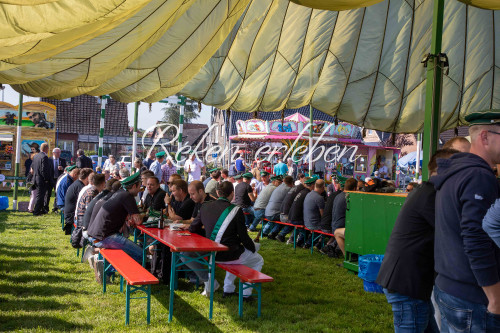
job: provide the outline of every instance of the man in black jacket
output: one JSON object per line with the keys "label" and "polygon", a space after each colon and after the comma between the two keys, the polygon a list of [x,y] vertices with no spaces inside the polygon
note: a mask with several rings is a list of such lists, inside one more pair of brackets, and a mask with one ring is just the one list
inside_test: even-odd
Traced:
{"label": "man in black jacket", "polygon": [[[245,265],[261,272],[264,261],[261,255],[257,253],[256,247],[254,243],[248,235],[244,216],[241,207],[231,204],[234,194],[234,190],[233,185],[229,182],[222,182],[217,188],[218,199],[204,203],[201,208],[199,213],[192,223],[189,227],[189,232],[205,234],[207,238],[209,238],[219,243],[227,246],[229,250],[216,253],[216,261],[228,264],[240,264]],[[208,272],[196,270],[205,268],[200,264],[192,261],[185,264],[193,269],[198,276],[205,284],[205,289],[203,294],[209,296],[210,292],[208,278]],[[230,273],[226,272],[223,297],[231,296],[236,294],[234,282],[236,276]],[[250,298],[252,292],[251,287],[243,291],[245,300]],[[194,253],[183,253],[183,256],[192,256]],[[220,286],[216,281],[214,289],[216,290]]]}
{"label": "man in black jacket", "polygon": [[77,152],[78,157],[76,161],[76,166],[81,169],[82,168],[88,168],[93,169],[93,164],[91,159],[85,155],[84,151],[81,149],[80,148]]}
{"label": "man in black jacket", "polygon": [[51,171],[50,166],[49,159],[47,155],[49,151],[49,147],[48,143],[42,143],[41,147],[41,151],[34,156],[32,165],[33,173],[33,183],[37,190],[37,193],[35,202],[35,206],[33,211],[33,215],[36,216],[42,215],[48,213],[48,208],[45,212],[44,207],[44,202],[47,191],[52,181],[51,176]]}
{"label": "man in black jacket", "polygon": [[[52,181],[47,191],[44,204],[44,209],[48,211],[49,209],[49,203],[53,189],[55,189],[56,184],[59,177],[63,174],[66,167],[66,161],[64,158],[60,158],[61,152],[60,148],[55,147],[52,152],[53,153],[52,158],[48,158],[51,166],[51,179]],[[57,205],[57,201],[55,198],[53,205],[53,210],[54,212],[58,210]]]}
{"label": "man in black jacket", "polygon": [[78,197],[80,192],[82,188],[88,185],[89,181],[88,177],[94,171],[88,168],[80,169],[79,179],[73,182],[69,187],[66,193],[65,200],[64,208],[65,222],[64,230],[66,235],[71,234],[72,227],[75,221],[75,213],[77,202]]}
{"label": "man in black jacket", "polygon": [[[434,283],[434,235],[435,213],[435,200],[436,192],[432,183],[424,182],[421,186],[414,189],[408,196],[399,214],[389,240],[383,262],[377,278],[377,283],[383,287],[388,301],[393,309],[395,331],[400,327],[411,325],[416,332],[423,332],[428,327],[427,331],[437,332],[437,325],[434,318],[434,311],[430,299]],[[438,158],[448,158],[459,151],[451,149],[443,149],[437,151],[432,157],[428,165],[428,169],[431,176],[437,174],[437,166],[436,162]],[[402,315],[402,308],[409,310]]]}
{"label": "man in black jacket", "polygon": [[438,160],[438,175],[430,179],[437,191],[436,198],[435,231],[435,268],[437,275],[435,282],[434,294],[442,315],[442,331],[455,330],[475,332],[500,332],[500,250],[482,227],[482,221],[487,211],[499,195],[498,183],[493,170],[494,165],[500,162],[500,112],[492,110],[468,114],[465,118],[471,125],[469,132],[471,139],[470,153],[459,153],[446,160]]}

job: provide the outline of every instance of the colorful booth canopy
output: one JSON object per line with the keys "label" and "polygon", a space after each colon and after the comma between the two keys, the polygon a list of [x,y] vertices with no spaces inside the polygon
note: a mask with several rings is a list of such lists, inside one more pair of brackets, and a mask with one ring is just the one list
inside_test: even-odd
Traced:
{"label": "colorful booth canopy", "polygon": [[[0,82],[12,85],[17,91],[32,96],[64,98],[86,93],[93,95],[111,94],[112,98],[124,102],[144,101],[154,102],[178,92],[209,105],[237,111],[275,111],[312,104],[315,108],[355,125],[391,132],[416,132],[422,128],[424,116],[425,69],[420,61],[430,49],[433,0],[421,0],[327,0],[145,0],[0,0]],[[500,9],[500,2],[491,0],[446,0],[445,5],[443,48],[450,61],[449,73],[443,79],[442,129],[452,128],[463,123],[465,114],[481,109],[500,108],[499,52],[495,52],[500,36],[499,13],[490,9]]]}

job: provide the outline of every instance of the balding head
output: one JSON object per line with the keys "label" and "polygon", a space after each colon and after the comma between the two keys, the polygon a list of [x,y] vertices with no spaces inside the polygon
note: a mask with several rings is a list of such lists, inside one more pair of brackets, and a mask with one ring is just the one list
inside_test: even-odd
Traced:
{"label": "balding head", "polygon": [[495,124],[493,125],[474,125],[469,128],[469,132],[471,139],[471,146],[470,153],[476,154],[482,158],[493,168],[495,165],[500,163],[500,125]]}
{"label": "balding head", "polygon": [[449,140],[444,144],[442,149],[452,149],[456,150],[460,152],[469,152],[471,147],[471,143],[464,137],[455,137]]}
{"label": "balding head", "polygon": [[314,190],[320,194],[324,192],[325,188],[325,183],[323,179],[319,179],[315,182],[315,186]]}

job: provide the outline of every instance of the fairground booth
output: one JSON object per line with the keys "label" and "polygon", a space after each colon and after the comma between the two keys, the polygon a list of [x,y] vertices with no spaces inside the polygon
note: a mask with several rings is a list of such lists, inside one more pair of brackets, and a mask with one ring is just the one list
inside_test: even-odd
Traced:
{"label": "fairground booth", "polygon": [[[397,175],[396,170],[397,161],[400,149],[393,147],[384,147],[377,144],[365,144],[358,134],[360,128],[342,121],[336,124],[327,121],[313,120],[313,160],[314,172],[323,176],[326,181],[331,182],[333,174],[345,177],[354,177],[362,180],[371,175],[383,165],[387,166],[392,179],[396,180]],[[268,156],[278,156],[284,158],[292,158],[297,162],[300,169],[307,173],[308,169],[308,152],[303,153],[309,145],[309,126],[311,122],[309,118],[299,113],[296,113],[287,117],[268,121],[261,119],[238,120],[236,124],[237,130],[237,136],[230,136],[230,140],[237,143],[256,142],[265,142],[267,147],[260,149],[260,157],[255,155],[259,149],[249,153],[253,158],[272,159]]]}
{"label": "fairground booth", "polygon": [[20,145],[20,156],[19,185],[24,185],[26,172],[29,172],[30,160],[33,154],[39,151],[42,143],[47,142],[51,148],[55,147],[56,139],[56,107],[51,104],[43,102],[34,101],[23,103],[21,125],[19,133],[17,127],[18,107],[5,102],[0,102],[0,191],[10,190],[14,186],[15,174],[15,151],[17,136],[17,132],[21,135],[19,143]]}

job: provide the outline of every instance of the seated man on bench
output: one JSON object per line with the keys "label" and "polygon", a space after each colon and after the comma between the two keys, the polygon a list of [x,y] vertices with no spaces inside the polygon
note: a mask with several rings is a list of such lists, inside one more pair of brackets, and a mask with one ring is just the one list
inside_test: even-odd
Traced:
{"label": "seated man on bench", "polygon": [[[261,271],[264,261],[261,255],[257,253],[257,250],[254,243],[248,235],[244,216],[241,207],[231,204],[234,194],[234,190],[233,185],[229,182],[223,182],[217,186],[218,199],[204,203],[201,207],[200,212],[189,227],[190,232],[201,234],[221,244],[226,245],[229,249],[228,251],[218,252],[216,255],[216,261],[228,264],[240,264],[245,265],[257,271]],[[195,262],[190,262],[185,264],[195,271],[201,281],[205,283],[204,295],[210,296],[208,271],[198,271],[205,266]],[[223,297],[227,297],[236,295],[234,282],[237,277],[230,273],[226,272]],[[252,292],[252,288],[244,289],[244,299],[248,300]],[[182,255],[187,256],[198,256],[198,254],[189,252]],[[220,286],[215,280],[215,291]]]}
{"label": "seated man on bench", "polygon": [[[117,191],[102,207],[97,214],[94,220],[90,225],[87,231],[89,237],[89,241],[97,248],[115,249],[121,249],[136,261],[142,263],[143,252],[141,247],[137,245],[121,234],[122,230],[126,227],[126,221],[131,226],[137,226],[141,224],[143,217],[139,212],[136,204],[135,199],[141,188],[140,177],[140,171],[120,181],[123,188]],[[102,283],[103,267],[102,261],[97,261],[94,266],[96,280]]]}

